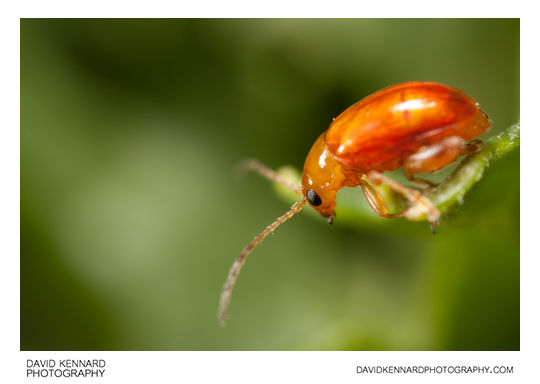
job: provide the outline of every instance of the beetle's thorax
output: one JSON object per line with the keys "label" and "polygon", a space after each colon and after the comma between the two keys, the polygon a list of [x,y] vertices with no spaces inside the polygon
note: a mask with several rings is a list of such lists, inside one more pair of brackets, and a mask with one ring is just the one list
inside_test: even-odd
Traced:
{"label": "beetle's thorax", "polygon": [[345,186],[349,186],[349,179],[339,161],[335,159],[326,146],[325,137],[325,133],[321,134],[312,147],[305,161],[302,179],[302,186],[305,197],[309,190],[313,190],[320,198],[322,202],[319,206],[312,206],[324,216],[326,217],[334,215],[334,208],[336,204],[336,199],[337,191]]}

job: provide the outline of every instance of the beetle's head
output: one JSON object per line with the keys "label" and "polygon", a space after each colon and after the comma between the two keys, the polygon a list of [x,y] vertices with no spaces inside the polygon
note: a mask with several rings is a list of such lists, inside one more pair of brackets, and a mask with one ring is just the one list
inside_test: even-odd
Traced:
{"label": "beetle's head", "polygon": [[304,195],[311,206],[319,212],[323,217],[329,217],[330,223],[335,215],[336,196],[339,189],[343,186],[345,178],[342,167],[338,161],[331,155],[326,146],[324,133],[322,133],[312,147],[305,161],[302,179],[302,187]]}

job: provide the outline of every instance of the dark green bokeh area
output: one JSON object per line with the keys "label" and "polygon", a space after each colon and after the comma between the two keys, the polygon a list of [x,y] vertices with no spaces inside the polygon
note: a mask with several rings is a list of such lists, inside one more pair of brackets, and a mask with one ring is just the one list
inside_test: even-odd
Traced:
{"label": "dark green bokeh area", "polygon": [[519,120],[519,20],[163,20],[159,21],[41,20],[24,19],[21,23],[21,349],[35,350],[519,350],[519,150],[489,166],[484,177],[465,198],[464,204],[447,216],[434,237],[425,223],[376,219],[353,228],[340,225],[338,216],[333,230],[322,220],[302,213],[282,226],[251,254],[235,288],[227,327],[219,327],[216,317],[218,299],[227,272],[244,245],[288,208],[267,181],[254,175],[239,177],[234,170],[241,160],[254,157],[274,168],[287,164],[300,168],[314,140],[342,110],[374,91],[396,83],[413,80],[437,81],[459,88],[474,97],[489,114],[494,125],[487,138]]}

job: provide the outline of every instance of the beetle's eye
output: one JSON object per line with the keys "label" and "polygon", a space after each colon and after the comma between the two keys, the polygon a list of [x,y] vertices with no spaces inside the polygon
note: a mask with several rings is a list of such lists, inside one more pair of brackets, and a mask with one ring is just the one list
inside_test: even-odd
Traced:
{"label": "beetle's eye", "polygon": [[306,196],[309,202],[314,206],[318,206],[322,204],[322,201],[318,194],[312,189],[311,189],[307,191]]}

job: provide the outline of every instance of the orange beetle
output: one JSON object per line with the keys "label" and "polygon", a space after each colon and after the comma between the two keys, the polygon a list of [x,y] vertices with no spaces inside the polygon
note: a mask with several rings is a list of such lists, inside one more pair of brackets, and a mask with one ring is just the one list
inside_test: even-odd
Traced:
{"label": "orange beetle", "polygon": [[[377,214],[383,217],[400,217],[413,218],[424,214],[432,229],[439,223],[440,212],[419,190],[405,186],[383,175],[383,171],[392,171],[402,167],[409,181],[424,187],[431,186],[430,182],[416,178],[415,174],[435,172],[456,161],[460,156],[477,151],[482,143],[475,138],[489,129],[490,123],[489,119],[472,98],[457,89],[442,84],[430,82],[407,82],[383,89],[354,104],[337,117],[326,131],[320,135],[310,150],[304,165],[301,187],[292,184],[253,159],[246,164],[247,169],[255,171],[271,180],[285,185],[303,197],[291,209],[269,226],[246,246],[231,268],[221,296],[218,318],[224,324],[233,286],[246,257],[252,249],[279,225],[301,210],[307,202],[332,223],[335,216],[336,195],[340,188],[361,186],[367,201]],[[384,202],[373,186],[384,184],[410,201],[410,207],[400,213],[389,213]]]}

